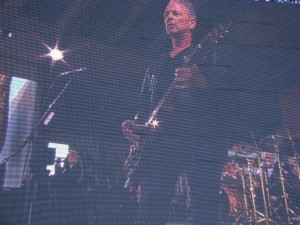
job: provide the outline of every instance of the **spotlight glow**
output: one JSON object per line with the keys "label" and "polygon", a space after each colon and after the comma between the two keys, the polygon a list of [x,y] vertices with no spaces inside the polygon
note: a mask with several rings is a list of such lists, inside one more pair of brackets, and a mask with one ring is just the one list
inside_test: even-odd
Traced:
{"label": "spotlight glow", "polygon": [[162,121],[157,121],[159,120],[155,119],[151,122],[151,126],[154,128],[155,128],[159,127],[159,123]]}
{"label": "spotlight glow", "polygon": [[61,61],[65,63],[66,63],[64,59],[64,53],[65,53],[69,50],[60,50],[58,45],[58,41],[53,49],[47,45],[48,44],[42,43],[48,48],[49,52],[48,54],[43,55],[43,57],[50,57],[52,59],[52,63],[56,62],[57,61]]}

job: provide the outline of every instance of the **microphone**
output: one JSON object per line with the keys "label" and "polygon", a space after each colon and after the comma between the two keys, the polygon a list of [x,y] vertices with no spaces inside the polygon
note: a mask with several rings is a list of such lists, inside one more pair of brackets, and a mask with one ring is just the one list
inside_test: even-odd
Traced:
{"label": "microphone", "polygon": [[81,68],[73,70],[60,73],[59,76],[67,76],[67,75],[79,72],[85,71],[86,69],[86,67],[81,67]]}

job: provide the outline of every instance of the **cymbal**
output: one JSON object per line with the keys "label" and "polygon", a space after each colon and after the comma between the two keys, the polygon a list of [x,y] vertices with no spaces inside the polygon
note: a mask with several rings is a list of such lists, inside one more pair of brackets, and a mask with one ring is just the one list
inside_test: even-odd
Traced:
{"label": "cymbal", "polygon": [[287,137],[279,135],[271,135],[265,137],[260,140],[259,145],[265,152],[274,152],[286,150],[291,148],[291,143],[289,139]]}

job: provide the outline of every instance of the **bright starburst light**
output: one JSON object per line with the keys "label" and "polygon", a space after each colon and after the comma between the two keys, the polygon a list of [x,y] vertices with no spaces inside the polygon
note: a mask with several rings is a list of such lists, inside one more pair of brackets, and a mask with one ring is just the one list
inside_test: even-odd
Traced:
{"label": "bright starburst light", "polygon": [[55,63],[57,61],[61,61],[65,63],[66,63],[64,59],[64,53],[65,53],[69,50],[60,50],[58,44],[58,42],[57,42],[54,48],[49,47],[47,44],[43,43],[49,50],[49,53],[42,56],[45,57],[50,57],[52,59],[52,63]]}
{"label": "bright starburst light", "polygon": [[155,128],[159,127],[159,123],[162,122],[157,120],[157,119],[154,119],[151,123],[152,127]]}

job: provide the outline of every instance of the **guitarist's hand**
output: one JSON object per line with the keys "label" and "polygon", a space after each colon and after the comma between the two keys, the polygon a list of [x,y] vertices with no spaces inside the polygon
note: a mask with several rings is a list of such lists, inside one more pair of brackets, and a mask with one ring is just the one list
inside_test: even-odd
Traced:
{"label": "guitarist's hand", "polygon": [[206,86],[206,82],[205,78],[201,73],[197,65],[195,64],[194,64],[190,67],[177,68],[175,72],[175,79],[177,83],[175,87],[175,89],[179,89],[196,88],[205,88]]}
{"label": "guitarist's hand", "polygon": [[138,124],[133,120],[127,120],[122,123],[122,130],[124,135],[127,139],[133,143],[135,143],[141,140],[142,138],[142,134],[145,129],[145,126],[142,124]]}

